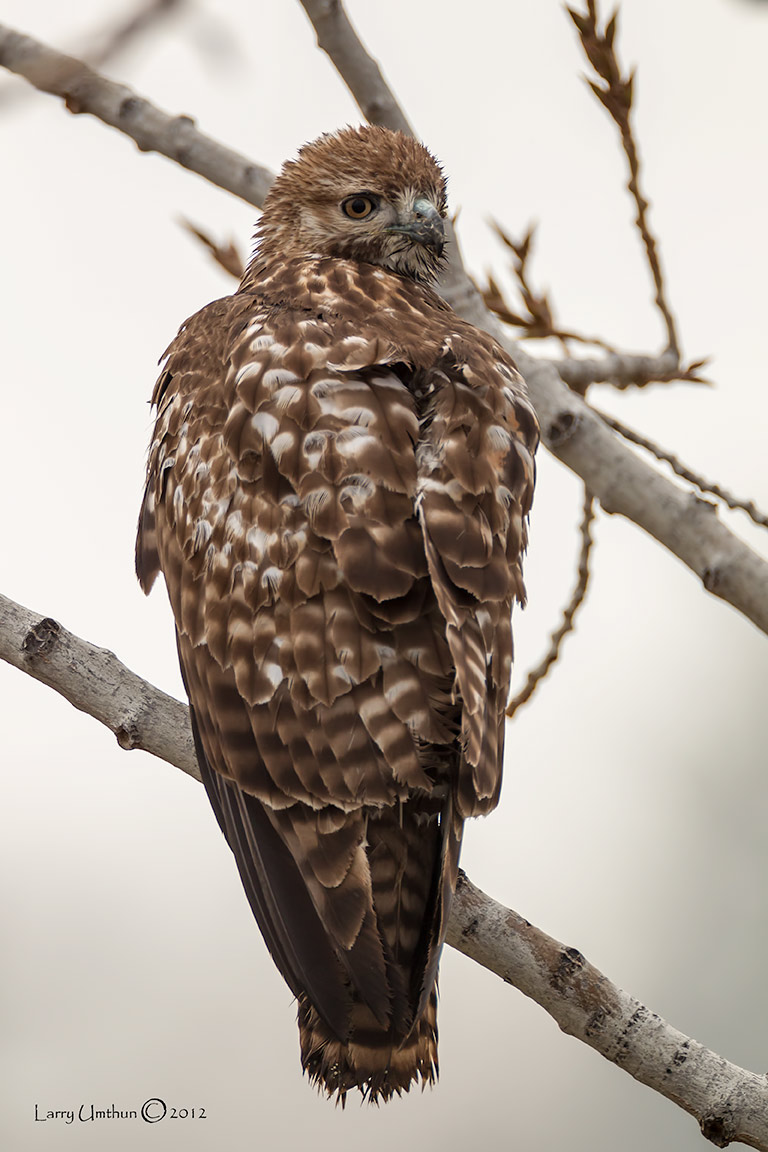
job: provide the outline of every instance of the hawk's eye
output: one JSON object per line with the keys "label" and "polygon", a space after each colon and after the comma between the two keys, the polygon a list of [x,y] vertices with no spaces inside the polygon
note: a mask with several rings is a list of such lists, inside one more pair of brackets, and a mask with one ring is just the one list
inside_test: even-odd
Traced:
{"label": "hawk's eye", "polygon": [[344,200],[341,205],[342,211],[349,217],[355,220],[361,220],[366,218],[372,214],[378,205],[372,197],[365,195],[355,195]]}

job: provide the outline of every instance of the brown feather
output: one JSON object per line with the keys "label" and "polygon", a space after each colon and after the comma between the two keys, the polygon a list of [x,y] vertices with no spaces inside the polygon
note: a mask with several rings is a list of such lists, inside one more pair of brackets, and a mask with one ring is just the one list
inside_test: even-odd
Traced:
{"label": "brown feather", "polygon": [[[457,872],[463,818],[495,807],[500,790],[505,706],[512,654],[510,616],[513,599],[524,599],[521,562],[532,495],[537,426],[521,380],[507,354],[489,337],[458,318],[426,283],[439,267],[438,218],[445,215],[445,184],[438,164],[418,142],[384,129],[365,127],[322,137],[286,166],[272,188],[259,226],[257,248],[238,292],[191,316],[169,347],[153,399],[157,413],[137,543],[137,571],[146,592],[161,569],[171,601],[203,780],[268,947],[298,1001],[302,1062],[310,1077],[342,1100],[353,1087],[374,1101],[437,1076],[436,980]],[[371,201],[370,220],[352,220],[343,210],[348,197]],[[423,243],[402,233],[426,215],[432,220]]]}

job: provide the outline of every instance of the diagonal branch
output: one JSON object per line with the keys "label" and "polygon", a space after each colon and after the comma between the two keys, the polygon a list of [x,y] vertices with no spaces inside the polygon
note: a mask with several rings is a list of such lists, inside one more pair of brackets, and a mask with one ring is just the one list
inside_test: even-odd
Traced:
{"label": "diagonal branch", "polygon": [[718,485],[690,469],[680,461],[678,457],[616,419],[596,409],[606,424],[627,440],[643,448],[657,459],[668,464],[675,473],[701,492],[713,495],[731,509],[744,511],[758,526],[768,528],[768,516],[758,508],[754,501],[742,500]]}
{"label": "diagonal branch", "polygon": [[768,1149],[768,1078],[742,1069],[686,1036],[614,984],[574,948],[563,945],[513,911],[495,902],[461,875],[448,929],[447,942],[504,979],[546,1010],[565,1033],[581,1040],[634,1078],[677,1104],[697,1120],[703,1136],[720,1148],[737,1141],[757,1149]]}
{"label": "diagonal branch", "polygon": [[108,80],[79,60],[56,51],[29,37],[0,24],[0,65],[22,76],[39,90],[62,97],[68,110],[75,114],[88,113],[131,137],[142,151],[157,151],[255,206],[261,205],[273,179],[272,173],[200,132],[190,116],[171,116],[139,96],[127,86]]}
{"label": "diagonal branch", "polygon": [[[719,1146],[737,1140],[768,1152],[768,1080],[730,1063],[676,1030],[613,984],[573,948],[566,947],[478,890],[462,873],[453,907],[446,942],[498,975],[541,1005],[567,1034],[577,1037],[636,1078],[682,1107],[697,1119],[704,1135]],[[144,749],[199,779],[186,707],[136,676],[111,653],[71,634],[60,625],[0,596],[0,658],[53,688],[80,709],[111,729],[122,747]]]}
{"label": "diagonal branch", "polygon": [[363,114],[369,121],[412,136],[413,131],[404,112],[386,82],[376,60],[368,53],[350,21],[340,0],[300,0],[316,32],[318,45],[334,62],[341,57],[346,63],[344,79]]}
{"label": "diagonal branch", "polygon": [[604,511],[623,515],[637,524],[681,559],[700,578],[705,590],[729,602],[768,634],[768,563],[734,534],[720,520],[715,506],[672,482],[651,467],[616,436],[579,396],[562,386],[555,366],[535,359],[518,351],[516,361],[526,381],[542,427],[545,442],[559,459],[582,477],[587,488],[598,498]]}
{"label": "diagonal branch", "polygon": [[[123,52],[175,10],[183,7],[187,0],[144,0],[143,4],[130,14],[122,16],[106,30],[94,37],[94,47],[83,45],[77,56],[92,66],[100,68]],[[0,107],[4,107],[11,102],[29,93],[29,89],[20,89],[10,82],[0,87]]]}
{"label": "diagonal branch", "polygon": [[200,776],[186,706],[143,680],[121,663],[111,651],[96,646],[63,629],[55,620],[32,612],[0,594],[0,658],[55,690],[79,710],[92,716],[112,731],[121,747],[148,751],[199,780]]}

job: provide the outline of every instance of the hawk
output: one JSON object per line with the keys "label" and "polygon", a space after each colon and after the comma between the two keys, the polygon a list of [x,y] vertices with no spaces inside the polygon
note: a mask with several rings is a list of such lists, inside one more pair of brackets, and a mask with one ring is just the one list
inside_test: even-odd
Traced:
{"label": "hawk", "polygon": [[265,202],[254,253],[236,293],[208,305],[186,321],[165,354],[153,401],[157,413],[137,542],[137,572],[145,592],[162,571],[170,598],[201,775],[270,953],[297,1000],[302,1064],[311,1079],[342,1101],[353,1087],[373,1102],[437,1077],[436,981],[457,874],[463,820],[492,810],[498,802],[512,647],[510,617],[513,600],[524,601],[521,562],[533,489],[537,422],[514,362],[492,338],[458,317],[431,287],[444,253],[445,181],[440,166],[420,142],[370,125],[322,135],[284,165]]}

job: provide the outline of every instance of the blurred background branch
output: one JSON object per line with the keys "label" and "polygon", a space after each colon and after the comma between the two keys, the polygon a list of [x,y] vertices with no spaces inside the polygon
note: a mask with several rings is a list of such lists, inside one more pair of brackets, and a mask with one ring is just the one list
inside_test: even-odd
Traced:
{"label": "blurred background branch", "polygon": [[[77,58],[94,68],[103,68],[106,64],[111,63],[125,51],[136,46],[141,40],[157,30],[158,26],[170,17],[177,15],[189,6],[189,0],[147,0],[121,18],[111,21],[105,29],[94,32],[76,51]],[[7,84],[0,87],[0,109],[5,109],[17,102],[29,90],[13,85]]]}

